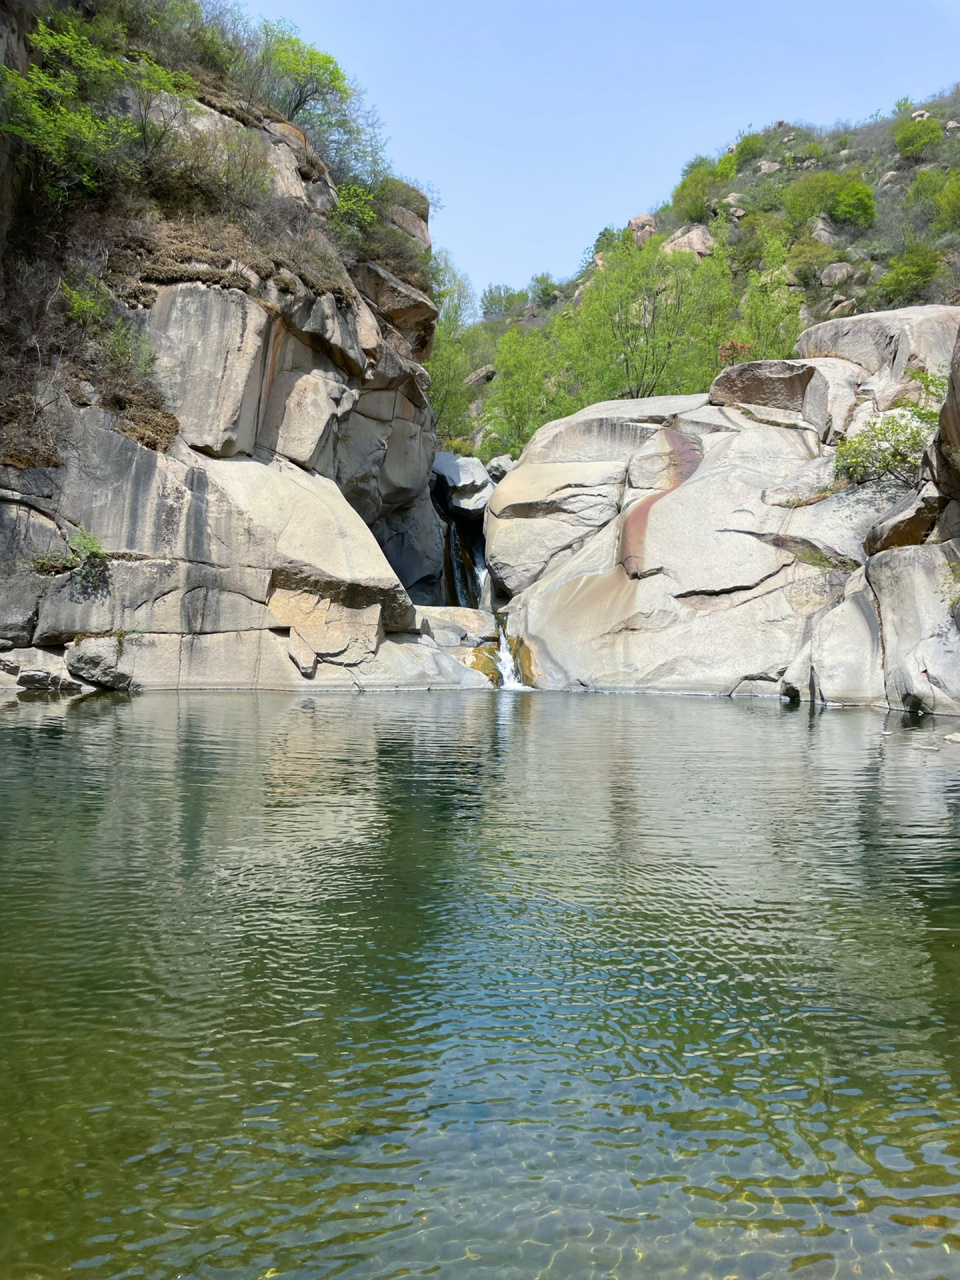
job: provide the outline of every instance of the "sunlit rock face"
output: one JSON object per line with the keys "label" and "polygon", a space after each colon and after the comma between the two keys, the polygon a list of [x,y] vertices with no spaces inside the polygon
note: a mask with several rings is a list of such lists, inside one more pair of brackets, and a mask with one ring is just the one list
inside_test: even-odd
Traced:
{"label": "sunlit rock face", "polygon": [[[960,377],[960,308],[931,306],[831,322],[801,335],[799,360],[753,362],[722,371],[707,396],[671,406],[662,399],[598,405],[540,430],[489,499],[486,516],[488,565],[507,604],[507,628],[528,681],[540,688],[647,689],[742,696],[766,694],[842,704],[876,704],[960,714],[960,505],[953,501],[957,382]],[[920,494],[892,479],[840,488],[834,474],[835,443],[914,388],[911,368],[940,374],[955,369],[937,440],[928,453]]]}

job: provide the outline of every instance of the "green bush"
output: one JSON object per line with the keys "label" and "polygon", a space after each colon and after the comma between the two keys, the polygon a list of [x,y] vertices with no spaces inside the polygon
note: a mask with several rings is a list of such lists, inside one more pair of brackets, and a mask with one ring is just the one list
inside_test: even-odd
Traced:
{"label": "green bush", "polygon": [[[29,42],[39,58],[24,75],[8,67],[0,67],[0,79],[9,114],[0,130],[19,139],[34,160],[38,183],[57,204],[68,201],[85,191],[96,191],[106,184],[135,181],[145,156],[156,146],[160,129],[151,122],[148,103],[158,94],[181,95],[192,87],[189,78],[165,70],[145,55],[134,61],[121,57],[117,47],[124,33],[104,20],[84,22],[77,14],[58,14],[50,22],[40,21]],[[136,115],[118,114],[114,105],[121,88],[131,86],[140,107]]]}
{"label": "green bush", "polygon": [[342,231],[353,229],[359,232],[373,223],[377,216],[374,207],[372,193],[359,183],[344,183],[337,188],[338,202],[337,208],[327,217],[331,224]]}
{"label": "green bush", "polygon": [[737,172],[742,171],[748,164],[761,158],[766,150],[766,141],[763,135],[759,133],[752,133],[744,136],[737,142],[735,154]]}
{"label": "green bush", "polygon": [[732,182],[736,176],[737,170],[737,160],[735,154],[728,153],[721,157],[714,167],[714,177],[716,182],[722,186]]}
{"label": "green bush", "polygon": [[820,276],[825,268],[838,260],[837,250],[810,237],[804,237],[795,242],[788,252],[787,265],[799,283],[806,287],[817,286],[820,282]]}
{"label": "green bush", "polygon": [[673,206],[681,220],[685,222],[707,223],[711,213],[710,196],[716,185],[714,167],[707,161],[687,174],[673,191],[672,198]]}
{"label": "green bush", "polygon": [[960,231],[960,175],[954,173],[944,183],[942,187],[933,197],[933,203],[936,213],[936,225],[939,230],[950,231]]}
{"label": "green bush", "polygon": [[831,203],[828,209],[830,216],[839,222],[864,228],[868,228],[874,224],[877,215],[876,204],[873,192],[867,184],[853,178],[845,184]]}
{"label": "green bush", "polygon": [[[524,310],[529,302],[529,293],[525,290],[513,290],[507,285],[491,285],[483,290],[480,300],[480,312],[485,321],[501,321],[517,318]],[[602,234],[598,241],[603,239]]]}
{"label": "green bush", "polygon": [[836,459],[836,473],[858,483],[890,476],[912,486],[917,482],[924,452],[934,437],[938,426],[940,408],[946,398],[948,387],[948,378],[914,370],[909,374],[920,387],[919,401],[915,404],[899,401],[894,412],[871,419],[857,435],[839,444]]}
{"label": "green bush", "polygon": [[809,144],[804,150],[802,154],[807,158],[818,160],[824,158],[826,153],[822,145],[815,141]]}
{"label": "green bush", "polygon": [[932,434],[926,425],[908,410],[899,410],[870,420],[853,438],[839,442],[836,458],[836,472],[858,484],[890,476],[912,486],[916,483],[924,451],[932,438]]}
{"label": "green bush", "polygon": [[302,41],[292,26],[285,21],[265,21],[261,25],[259,58],[263,79],[259,96],[289,120],[295,120],[304,113],[315,111],[331,103],[342,104],[349,98],[350,90],[345,76],[335,59]]}
{"label": "green bush", "polygon": [[891,258],[888,271],[878,282],[878,291],[886,303],[893,306],[905,305],[921,298],[925,290],[941,273],[942,263],[940,253],[920,241],[906,248],[903,254]]}
{"label": "green bush", "polygon": [[784,195],[784,207],[794,227],[800,227],[812,217],[824,212],[837,221],[865,228],[872,226],[876,219],[876,202],[871,188],[854,174],[841,174],[831,171],[803,175],[790,184]]}
{"label": "green bush", "polygon": [[940,170],[922,170],[916,177],[907,191],[905,197],[905,203],[907,207],[914,208],[932,203],[948,182],[948,175]]}
{"label": "green bush", "polygon": [[894,140],[899,154],[905,158],[918,160],[923,158],[943,140],[943,128],[939,121],[934,118],[923,120],[902,119],[893,126]]}

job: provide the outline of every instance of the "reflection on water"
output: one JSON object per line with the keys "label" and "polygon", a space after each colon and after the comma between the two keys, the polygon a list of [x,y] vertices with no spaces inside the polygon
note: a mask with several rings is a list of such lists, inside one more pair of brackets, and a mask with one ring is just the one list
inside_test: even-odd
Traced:
{"label": "reflection on water", "polygon": [[957,1277],[960,1273],[960,750],[942,741],[951,726],[856,711],[811,716],[770,705],[630,697],[451,695],[313,697],[200,695],[7,706],[0,719],[0,910],[3,926],[3,1275],[259,1280],[263,1277],[613,1277]]}

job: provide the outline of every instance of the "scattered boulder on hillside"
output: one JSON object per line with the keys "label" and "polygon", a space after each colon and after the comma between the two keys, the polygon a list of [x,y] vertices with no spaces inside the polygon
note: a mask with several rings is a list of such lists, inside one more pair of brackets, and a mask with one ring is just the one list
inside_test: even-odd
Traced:
{"label": "scattered boulder on hillside", "polygon": [[656,234],[656,220],[653,214],[641,214],[630,219],[627,225],[628,229],[632,232],[636,246],[639,249]]}
{"label": "scattered boulder on hillside", "polygon": [[682,228],[676,232],[664,243],[663,251],[668,254],[679,252],[695,253],[699,259],[711,255],[716,242],[704,226],[698,225],[692,228]]}
{"label": "scattered boulder on hillside", "polygon": [[812,238],[829,247],[836,245],[840,238],[836,228],[826,215],[820,214],[811,233]]}
{"label": "scattered boulder on hillside", "polygon": [[822,272],[820,278],[821,284],[827,287],[835,287],[853,277],[855,273],[855,269],[853,265],[847,262],[838,262],[829,265]]}
{"label": "scattered boulder on hillside", "polygon": [[487,465],[487,473],[495,485],[510,471],[517,465],[508,453],[493,458]]}
{"label": "scattered boulder on hillside", "polygon": [[468,388],[479,387],[487,384],[494,380],[496,376],[496,370],[494,364],[487,364],[475,370],[464,379],[463,385]]}

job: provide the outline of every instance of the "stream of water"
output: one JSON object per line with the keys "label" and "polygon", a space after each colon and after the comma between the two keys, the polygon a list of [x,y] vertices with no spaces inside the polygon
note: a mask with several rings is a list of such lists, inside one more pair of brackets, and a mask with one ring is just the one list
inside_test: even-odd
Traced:
{"label": "stream of water", "polygon": [[936,1280],[960,1277],[960,750],[943,739],[957,725],[857,710],[818,714],[769,702],[480,692],[475,694],[106,696],[68,704],[29,698],[0,710],[0,929],[2,1056],[0,1273],[4,1279],[301,1280],[648,1278]]}

